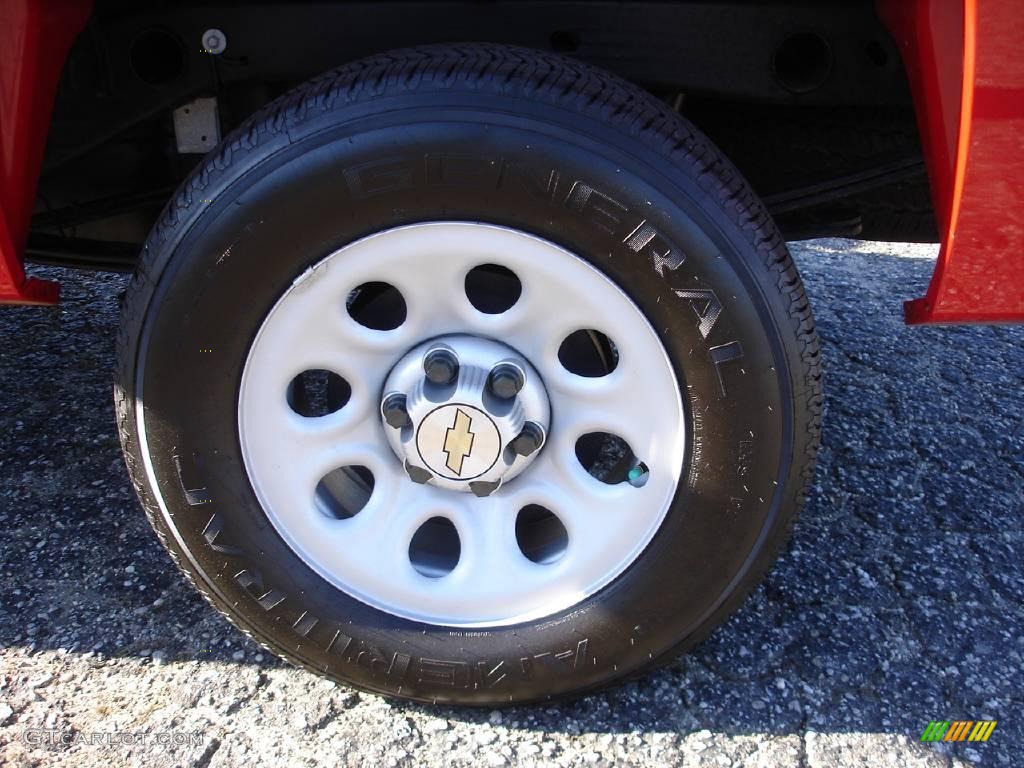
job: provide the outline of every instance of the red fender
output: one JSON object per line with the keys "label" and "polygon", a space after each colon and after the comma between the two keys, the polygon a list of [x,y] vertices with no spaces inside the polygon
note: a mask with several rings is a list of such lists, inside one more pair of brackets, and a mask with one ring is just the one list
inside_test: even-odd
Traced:
{"label": "red fender", "polygon": [[90,0],[0,0],[0,303],[56,304],[59,293],[59,284],[26,277],[20,257],[26,242],[54,99],[61,71],[72,42],[83,28],[91,12]]}
{"label": "red fender", "polygon": [[1024,55],[1024,14],[1019,0],[878,0],[879,12],[901,50],[913,95],[942,243],[938,260],[926,297],[905,303],[907,323],[1024,322]]}

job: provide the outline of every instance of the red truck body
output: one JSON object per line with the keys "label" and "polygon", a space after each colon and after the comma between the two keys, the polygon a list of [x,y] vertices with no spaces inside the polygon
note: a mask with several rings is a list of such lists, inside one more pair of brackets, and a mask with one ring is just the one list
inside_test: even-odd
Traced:
{"label": "red truck body", "polygon": [[[1024,43],[1024,18],[1017,0],[878,0],[878,12],[901,51],[912,92],[941,240],[938,262],[926,296],[906,303],[907,323],[1024,322],[1024,226],[1017,215],[1024,205],[1024,59],[1019,52]],[[23,256],[55,93],[67,51],[90,17],[91,3],[86,0],[0,0],[0,183],[0,303],[53,305],[58,299],[58,285],[25,275]]]}
{"label": "red truck body", "polygon": [[78,0],[1,0],[0,5],[0,303],[31,304],[54,304],[58,301],[59,287],[56,283],[26,277],[21,259],[27,236],[52,108],[59,78],[68,50],[88,19],[92,3]]}

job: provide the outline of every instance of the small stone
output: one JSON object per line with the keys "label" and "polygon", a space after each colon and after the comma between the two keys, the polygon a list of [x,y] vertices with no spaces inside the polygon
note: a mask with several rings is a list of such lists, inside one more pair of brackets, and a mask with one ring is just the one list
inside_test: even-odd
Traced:
{"label": "small stone", "polygon": [[44,687],[54,679],[53,675],[49,673],[43,673],[43,674],[29,681],[29,687],[34,688]]}
{"label": "small stone", "polygon": [[497,735],[493,730],[485,729],[478,729],[475,733],[473,737],[474,742],[479,745],[484,746],[491,744],[497,739]]}
{"label": "small stone", "polygon": [[239,650],[232,653],[232,659],[235,661],[243,661],[245,657],[244,651]]}

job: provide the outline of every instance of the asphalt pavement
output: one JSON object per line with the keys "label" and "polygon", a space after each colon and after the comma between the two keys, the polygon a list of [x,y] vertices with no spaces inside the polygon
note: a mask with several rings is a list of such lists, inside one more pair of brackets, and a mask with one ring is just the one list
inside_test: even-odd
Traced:
{"label": "asphalt pavement", "polygon": [[[924,766],[1024,765],[1024,327],[906,328],[899,301],[923,293],[934,264],[935,247],[822,239],[793,246],[817,319],[825,356],[826,411],[818,479],[790,547],[746,605],[695,652],[636,682],[570,704],[489,712],[403,704],[336,686],[270,657],[236,631],[184,583],[144,519],[122,464],[112,412],[110,378],[122,276],[38,269],[65,284],[60,309],[0,308],[0,764],[34,766],[416,765],[425,768],[516,765]],[[920,743],[921,733],[934,720],[995,720],[998,724],[985,743]]]}

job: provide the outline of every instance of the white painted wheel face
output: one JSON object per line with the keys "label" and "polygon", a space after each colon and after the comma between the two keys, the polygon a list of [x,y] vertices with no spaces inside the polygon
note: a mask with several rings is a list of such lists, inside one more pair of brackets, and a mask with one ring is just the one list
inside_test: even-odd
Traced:
{"label": "white painted wheel face", "polygon": [[[611,582],[637,558],[661,525],[681,479],[686,435],[679,385],[658,335],[634,303],[612,281],[582,259],[545,240],[510,229],[477,223],[439,222],[402,227],[375,234],[334,252],[298,278],[270,311],[254,341],[243,372],[239,401],[240,439],[247,475],[268,518],[298,556],[325,579],[359,600],[400,617],[439,625],[478,627],[505,625],[542,617],[569,608]],[[519,475],[485,498],[411,480],[389,442],[381,412],[384,382],[399,360],[427,340],[454,335],[492,339],[517,351],[542,378],[551,411],[545,443]],[[627,443],[628,480],[611,485],[592,475],[577,454],[577,440],[592,433],[609,433]],[[522,291],[506,311],[480,312],[467,294],[467,274],[482,265],[499,265],[515,274]],[[566,338],[585,328],[607,336],[617,354],[605,375],[580,375],[569,370],[558,355]],[[351,294],[359,286],[382,283],[397,289],[405,309],[388,330],[366,327],[352,316]],[[309,371],[328,371],[335,383],[334,412],[315,416],[297,405],[296,378]]]}

